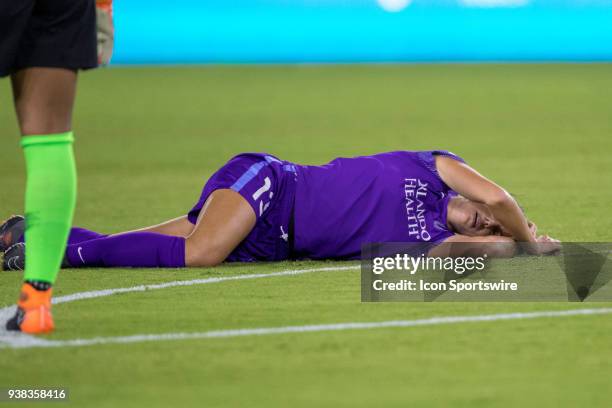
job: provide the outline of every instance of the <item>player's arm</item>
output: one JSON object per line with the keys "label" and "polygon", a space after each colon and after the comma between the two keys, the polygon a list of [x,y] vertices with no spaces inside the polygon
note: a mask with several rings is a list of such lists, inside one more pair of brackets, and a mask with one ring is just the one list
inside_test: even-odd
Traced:
{"label": "player's arm", "polygon": [[461,257],[465,256],[476,257],[487,255],[488,257],[499,258],[508,258],[512,257],[518,253],[518,245],[512,238],[503,236],[495,236],[497,235],[476,237],[457,234],[450,237],[429,251],[427,256],[434,257]]}
{"label": "player's arm", "polygon": [[[530,230],[527,219],[514,199],[505,189],[488,179],[466,164],[445,156],[436,156],[436,166],[441,179],[452,189],[470,200],[486,204],[491,210],[495,218],[510,235],[517,241],[521,242],[534,243],[536,239]],[[527,245],[526,250],[531,253],[539,253],[537,246]]]}

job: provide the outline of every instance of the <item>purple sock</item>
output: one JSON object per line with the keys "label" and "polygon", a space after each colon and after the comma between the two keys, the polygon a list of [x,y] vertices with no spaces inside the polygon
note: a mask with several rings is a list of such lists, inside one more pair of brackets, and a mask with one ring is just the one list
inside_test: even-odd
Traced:
{"label": "purple sock", "polygon": [[[108,236],[106,235],[82,228],[78,228],[74,227],[76,228],[71,228],[68,239],[67,243],[68,245],[75,244],[95,239],[104,237]],[[24,242],[25,234],[19,239],[18,243],[19,242]]]}
{"label": "purple sock", "polygon": [[82,228],[72,228],[69,235],[68,240],[68,245],[75,244],[95,239],[100,238],[106,237],[106,235],[89,230]]}
{"label": "purple sock", "polygon": [[172,268],[185,267],[185,238],[147,232],[132,232],[118,235],[104,237],[70,245],[66,248],[66,257],[72,267],[168,267]]}

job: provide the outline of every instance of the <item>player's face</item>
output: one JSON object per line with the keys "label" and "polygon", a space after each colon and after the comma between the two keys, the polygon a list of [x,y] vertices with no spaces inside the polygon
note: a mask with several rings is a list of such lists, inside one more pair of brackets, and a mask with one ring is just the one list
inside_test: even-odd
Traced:
{"label": "player's face", "polygon": [[490,209],[487,205],[475,202],[462,197],[455,198],[454,208],[448,213],[449,221],[456,232],[463,235],[474,236],[500,235],[511,236],[508,232],[504,230],[498,221],[494,217]]}

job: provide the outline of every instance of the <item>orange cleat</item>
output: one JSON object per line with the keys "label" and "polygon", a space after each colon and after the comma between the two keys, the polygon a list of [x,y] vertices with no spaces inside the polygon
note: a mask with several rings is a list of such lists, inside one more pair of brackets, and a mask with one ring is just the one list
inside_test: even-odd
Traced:
{"label": "orange cleat", "polygon": [[54,323],[51,311],[51,304],[52,288],[42,291],[37,290],[28,283],[24,283],[22,287],[19,300],[17,306],[17,311],[14,317],[9,320],[6,325],[7,330],[19,331],[30,334],[39,334],[50,333],[54,328]]}

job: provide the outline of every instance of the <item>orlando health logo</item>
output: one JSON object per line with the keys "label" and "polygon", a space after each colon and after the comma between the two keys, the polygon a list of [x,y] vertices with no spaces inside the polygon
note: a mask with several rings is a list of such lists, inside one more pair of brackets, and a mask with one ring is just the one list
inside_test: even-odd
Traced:
{"label": "orlando health logo", "polygon": [[427,229],[427,226],[425,216],[425,206],[424,202],[427,196],[428,191],[427,189],[428,183],[415,178],[405,178],[404,183],[405,206],[408,225],[408,229],[409,235],[423,241],[429,241],[431,236]]}

